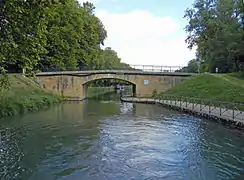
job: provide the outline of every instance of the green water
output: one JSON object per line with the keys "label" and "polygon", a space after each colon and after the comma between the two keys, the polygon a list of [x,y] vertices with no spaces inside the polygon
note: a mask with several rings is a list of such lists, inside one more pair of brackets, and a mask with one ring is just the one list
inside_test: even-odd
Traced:
{"label": "green water", "polygon": [[65,103],[37,113],[30,113],[25,115],[1,120],[0,163],[0,179],[22,179],[43,180],[62,179],[117,180],[126,180],[130,179],[139,180],[145,179],[188,180],[200,180],[235,179],[239,180],[244,179],[244,135],[242,131],[232,129],[215,122],[197,118],[166,109],[156,105],[121,103],[118,94],[111,94],[100,99],[81,102],[73,102]]}

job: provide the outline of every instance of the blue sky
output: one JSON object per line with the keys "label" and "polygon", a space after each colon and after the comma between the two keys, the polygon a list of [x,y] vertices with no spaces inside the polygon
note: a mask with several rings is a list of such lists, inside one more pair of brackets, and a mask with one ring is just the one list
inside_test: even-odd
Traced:
{"label": "blue sky", "polygon": [[[187,23],[187,19],[183,19],[185,9],[191,6],[194,0],[89,0],[88,1],[93,2],[96,7],[96,14],[102,21],[108,33],[108,37],[105,42],[105,46],[109,46],[118,52],[119,57],[121,57],[122,61],[130,64],[171,65],[177,65],[181,66],[186,65],[188,61],[195,57],[195,51],[190,51],[184,41],[186,37],[186,33],[183,29]],[[87,1],[85,0],[79,0],[82,1]]]}
{"label": "blue sky", "polygon": [[145,10],[149,11],[156,15],[161,16],[170,16],[181,19],[180,18],[184,15],[184,10],[188,7],[190,7],[193,1],[194,0],[101,0],[96,3],[96,7],[99,9],[105,9],[110,12],[113,13],[127,13],[132,11],[136,9]]}

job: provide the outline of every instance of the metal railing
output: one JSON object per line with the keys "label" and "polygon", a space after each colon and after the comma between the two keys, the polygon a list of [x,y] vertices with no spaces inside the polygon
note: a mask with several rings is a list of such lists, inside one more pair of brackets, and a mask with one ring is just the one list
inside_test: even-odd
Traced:
{"label": "metal railing", "polygon": [[186,97],[168,96],[157,96],[149,98],[151,96],[149,95],[143,95],[147,97],[141,97],[138,93],[135,98],[133,96],[129,94],[125,94],[121,99],[123,101],[140,102],[157,103],[174,108],[181,110],[188,111],[194,114],[197,114],[203,116],[207,116],[215,118],[218,118],[229,121],[235,121],[236,123],[240,123],[244,125],[244,103],[240,103],[228,102],[213,100],[207,100],[203,99]]}
{"label": "metal railing", "polygon": [[130,65],[133,69],[140,70],[146,72],[174,72],[178,71],[182,68],[184,67],[180,66],[171,66],[155,65]]}
{"label": "metal railing", "polygon": [[154,96],[154,99],[161,99],[179,101],[189,102],[191,103],[207,105],[212,106],[220,107],[224,108],[240,110],[244,110],[244,103],[236,102],[230,102],[215,100],[202,99],[198,98],[186,97],[181,96],[165,95],[158,95]]}
{"label": "metal railing", "polygon": [[55,72],[72,71],[82,71],[99,70],[118,70],[135,71],[152,72],[176,72],[182,68],[184,67],[180,66],[174,66],[156,65],[130,65],[130,63],[128,68],[118,68],[108,69],[100,68],[94,69],[84,66],[76,68],[67,68],[65,69],[57,67],[47,68],[49,69],[45,68],[39,67],[39,70],[42,72]]}

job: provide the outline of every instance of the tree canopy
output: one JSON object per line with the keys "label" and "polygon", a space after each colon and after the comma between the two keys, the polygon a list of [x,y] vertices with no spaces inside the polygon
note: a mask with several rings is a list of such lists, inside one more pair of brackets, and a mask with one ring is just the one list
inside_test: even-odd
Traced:
{"label": "tree canopy", "polygon": [[243,70],[244,60],[244,5],[243,0],[194,0],[193,7],[186,9],[184,17],[189,21],[185,29],[188,35],[186,40],[191,50],[194,46],[197,47],[197,60],[205,63],[209,70],[207,71],[214,72],[217,67],[220,72],[224,73],[229,72],[233,72]]}
{"label": "tree canopy", "polygon": [[116,52],[114,50],[106,48],[103,51],[102,47],[107,36],[107,32],[101,20],[95,16],[95,6],[91,3],[87,2],[80,5],[77,0],[4,0],[0,2],[0,62],[1,72],[8,70],[19,68],[24,70],[28,73],[35,73],[36,70],[46,71],[50,70],[91,69],[96,69],[129,68],[129,65],[122,63]]}

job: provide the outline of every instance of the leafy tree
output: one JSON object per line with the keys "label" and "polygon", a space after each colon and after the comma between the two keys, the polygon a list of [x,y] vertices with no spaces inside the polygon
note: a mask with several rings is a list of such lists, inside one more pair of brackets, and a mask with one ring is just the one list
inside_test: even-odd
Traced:
{"label": "leafy tree", "polygon": [[188,19],[189,23],[186,27],[186,31],[188,34],[186,41],[190,48],[197,45],[197,51],[201,60],[203,58],[208,65],[211,72],[214,72],[216,67],[222,72],[228,72],[237,71],[241,69],[241,63],[243,60],[242,54],[243,50],[243,37],[244,33],[243,28],[243,4],[241,0],[195,0],[192,8],[188,8],[185,13],[184,17]]}
{"label": "leafy tree", "polygon": [[99,18],[97,18],[94,14],[95,7],[92,3],[86,2],[87,3],[83,3],[83,5],[81,9],[82,11],[82,19],[84,19],[84,31],[85,35],[81,40],[80,38],[80,43],[82,56],[80,60],[79,59],[79,64],[84,64],[86,65],[88,69],[100,69],[103,62],[102,61],[102,51],[100,47],[100,45],[104,45],[104,41],[107,36],[107,33],[102,23]]}
{"label": "leafy tree", "polygon": [[118,57],[117,52],[111,49],[111,47],[106,47],[104,51],[103,49],[102,60],[103,58],[103,64],[102,68],[105,69],[124,69],[124,70],[128,69],[132,69],[128,64],[124,63],[122,63],[120,58]]}
{"label": "leafy tree", "polygon": [[1,27],[0,28],[0,62],[2,67],[5,68],[9,64],[18,64],[19,67],[30,72],[40,59],[40,54],[45,52],[46,36],[45,37],[46,29],[46,23],[45,15],[47,9],[54,3],[50,0],[43,1],[45,0],[26,1],[22,0],[5,0],[1,1],[0,22]]}
{"label": "leafy tree", "polygon": [[64,0],[52,7],[49,12],[49,16],[47,18],[48,23],[47,24],[47,32],[48,30],[46,48],[48,53],[42,55],[42,60],[39,65],[42,68],[48,68],[57,67],[61,69],[73,68],[77,67],[77,59],[79,59],[81,55],[79,41],[80,38],[85,36],[83,29],[84,23],[81,18],[82,13],[78,7],[76,1],[70,0]]}
{"label": "leafy tree", "polygon": [[27,72],[27,74],[34,74],[36,70],[45,71],[51,69],[67,70],[72,69],[115,69],[122,68],[129,69],[129,65],[122,63],[116,52],[108,49],[102,50],[101,46],[104,46],[104,41],[107,37],[107,33],[103,24],[99,18],[94,15],[95,7],[92,3],[87,2],[80,5],[77,0],[4,0],[0,2],[0,64],[3,71],[19,68]]}

